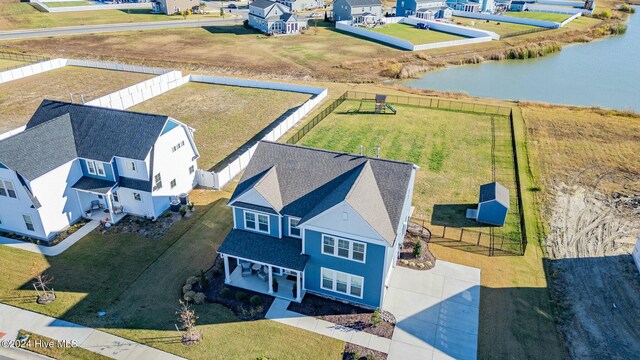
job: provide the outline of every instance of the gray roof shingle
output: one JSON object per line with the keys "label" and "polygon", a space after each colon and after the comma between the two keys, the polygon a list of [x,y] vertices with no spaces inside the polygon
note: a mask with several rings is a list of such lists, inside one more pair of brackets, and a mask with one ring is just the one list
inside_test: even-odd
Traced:
{"label": "gray roof shingle", "polygon": [[382,4],[381,0],[345,0],[349,5],[353,7],[370,6],[382,6]]}
{"label": "gray roof shingle", "polygon": [[[395,232],[398,227],[414,164],[376,158],[372,158],[286,144],[263,141],[260,142],[229,203],[257,184],[274,169],[277,176],[277,186],[269,182],[269,187],[280,192],[282,209],[277,209],[283,214],[300,217],[302,223],[345,200],[391,244],[395,239]],[[268,191],[266,186],[260,192]]]}
{"label": "gray roof shingle", "polygon": [[134,179],[125,177],[120,177],[118,182],[120,187],[121,187],[148,192],[152,191],[152,185],[151,181],[145,180]]}
{"label": "gray roof shingle", "polygon": [[275,4],[276,4],[276,2],[267,0],[254,0],[248,5],[262,9],[265,9]]}
{"label": "gray roof shingle", "polygon": [[263,235],[247,231],[233,229],[227,236],[219,248],[217,252],[238,257],[299,271],[303,271],[309,259],[309,255],[302,255],[302,249],[301,240],[288,237],[276,238],[270,238]]}
{"label": "gray roof shingle", "polygon": [[108,193],[116,184],[114,181],[110,181],[102,179],[99,179],[83,176],[72,186],[72,188],[81,190],[88,191],[95,193],[104,194]]}

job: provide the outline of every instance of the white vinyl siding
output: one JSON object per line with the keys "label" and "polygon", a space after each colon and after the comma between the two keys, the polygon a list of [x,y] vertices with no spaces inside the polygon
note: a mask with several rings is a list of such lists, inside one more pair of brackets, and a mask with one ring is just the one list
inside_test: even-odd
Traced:
{"label": "white vinyl siding", "polygon": [[245,228],[248,229],[255,230],[260,232],[269,233],[270,231],[270,227],[269,216],[267,215],[251,212],[245,210],[244,212],[245,224]]}
{"label": "white vinyl siding", "polygon": [[31,216],[27,215],[23,215],[23,219],[26,227],[28,231],[34,231],[35,229]]}
{"label": "white vinyl siding", "polygon": [[360,276],[350,274],[325,268],[321,268],[321,288],[326,290],[351,296],[362,299],[363,297],[363,290],[364,278]]}
{"label": "white vinyl siding", "polygon": [[364,263],[366,260],[366,243],[359,242],[348,240],[326,235],[323,235],[322,254],[333,256]]}

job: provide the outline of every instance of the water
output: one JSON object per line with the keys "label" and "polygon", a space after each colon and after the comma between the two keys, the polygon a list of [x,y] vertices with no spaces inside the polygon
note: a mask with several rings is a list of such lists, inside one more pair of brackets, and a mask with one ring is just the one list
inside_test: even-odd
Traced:
{"label": "water", "polygon": [[636,7],[637,13],[630,18],[626,34],[591,43],[568,46],[558,53],[537,59],[488,62],[477,65],[453,67],[429,73],[420,79],[407,82],[407,85],[418,88],[445,91],[461,91],[473,96],[518,100],[540,101],[550,103],[586,106],[595,106],[640,112],[640,7]]}

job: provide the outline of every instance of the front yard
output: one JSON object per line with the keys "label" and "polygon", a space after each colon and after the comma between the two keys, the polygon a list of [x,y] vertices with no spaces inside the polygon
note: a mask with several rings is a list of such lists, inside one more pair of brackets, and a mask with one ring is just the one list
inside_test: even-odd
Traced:
{"label": "front yard", "polygon": [[388,24],[381,27],[369,28],[369,30],[401,39],[406,40],[416,45],[433,43],[457,40],[465,39],[465,37],[444,32],[433,30],[419,29],[415,26],[406,24],[401,24]]}
{"label": "front yard", "polygon": [[0,59],[0,71],[3,71],[9,68],[12,68],[20,66],[25,66],[29,64],[27,63],[18,61],[10,60]]}

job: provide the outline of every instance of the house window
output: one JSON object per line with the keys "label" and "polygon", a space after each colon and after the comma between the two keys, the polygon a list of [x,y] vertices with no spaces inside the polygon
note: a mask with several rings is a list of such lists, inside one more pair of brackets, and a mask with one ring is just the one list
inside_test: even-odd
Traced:
{"label": "house window", "polygon": [[289,234],[290,236],[300,238],[301,236],[301,231],[297,226],[300,220],[301,219],[293,218],[289,217]]}
{"label": "house window", "polygon": [[102,162],[95,162],[98,175],[103,176],[105,176],[105,172],[104,165]]}
{"label": "house window", "polygon": [[141,194],[139,193],[134,192],[133,195],[134,200],[138,201],[142,201],[141,198]]}
{"label": "house window", "polygon": [[115,202],[119,202],[119,198],[118,193],[114,191],[112,194],[113,198],[114,203]]}
{"label": "house window", "polygon": [[95,175],[96,174],[95,163],[92,161],[86,161],[87,167],[87,171],[88,169],[89,174]]}
{"label": "house window", "polygon": [[176,187],[176,179],[173,179],[170,183],[172,189]]}
{"label": "house window", "polygon": [[194,166],[193,165],[189,167],[189,174],[193,174],[195,170]]}
{"label": "house window", "polygon": [[254,229],[256,228],[255,215],[254,213],[245,212],[245,228]]}
{"label": "house window", "polygon": [[261,231],[265,232],[269,232],[269,217],[265,215],[262,215],[258,214],[258,229]]}
{"label": "house window", "polygon": [[359,298],[363,298],[363,283],[364,281],[363,277],[328,269],[325,268],[321,268],[321,287],[322,289],[347,295]]}
{"label": "house window", "polygon": [[35,230],[33,222],[31,216],[27,215],[23,215],[23,219],[25,223],[26,227],[29,231],[33,231]]}
{"label": "house window", "polygon": [[323,235],[323,242],[322,253],[326,255],[334,256],[365,263],[366,244],[365,243],[332,237],[333,236]]}
{"label": "house window", "polygon": [[178,150],[179,149],[184,146],[184,141],[181,141],[181,142],[172,147],[172,152],[174,152]]}
{"label": "house window", "polygon": [[10,181],[5,180],[5,181],[0,180],[0,196],[10,197],[13,198],[17,198],[17,196],[13,183]]}
{"label": "house window", "polygon": [[159,173],[155,175],[154,178],[155,183],[154,190],[158,190],[162,188],[161,174]]}
{"label": "house window", "polygon": [[128,162],[127,167],[130,171],[134,171],[135,172],[136,170],[136,166],[135,162],[131,161],[132,162]]}
{"label": "house window", "polygon": [[245,228],[259,231],[268,233],[270,228],[269,223],[269,216],[267,215],[261,214],[245,211]]}

